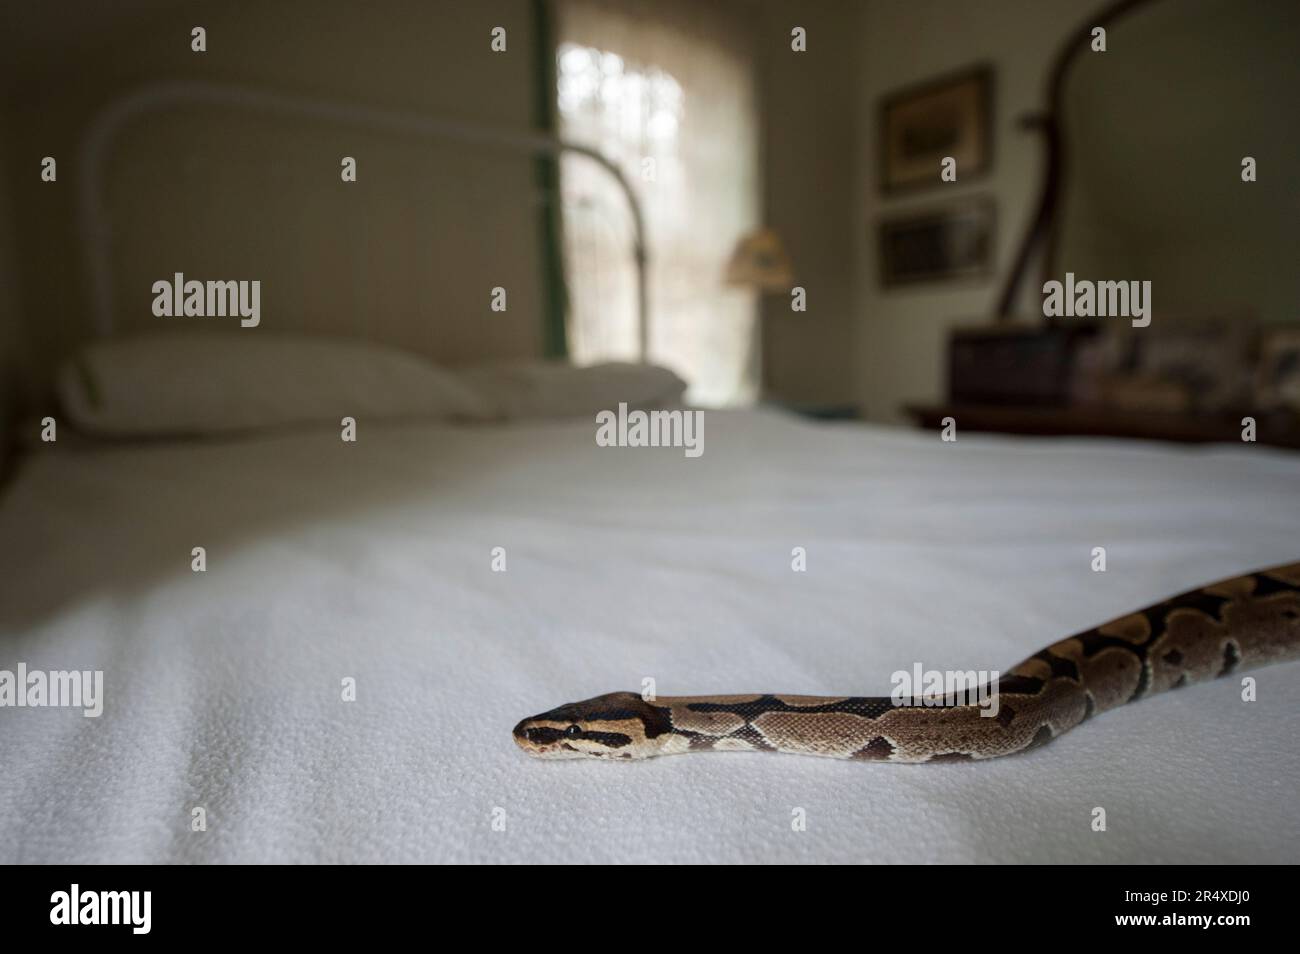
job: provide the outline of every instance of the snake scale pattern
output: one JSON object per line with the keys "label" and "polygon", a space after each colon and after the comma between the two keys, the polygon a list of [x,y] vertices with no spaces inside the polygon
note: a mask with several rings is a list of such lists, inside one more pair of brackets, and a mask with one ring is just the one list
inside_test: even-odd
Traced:
{"label": "snake scale pattern", "polygon": [[699,751],[775,751],[850,759],[915,763],[986,759],[1021,752],[1046,743],[1097,714],[1148,696],[1250,668],[1300,657],[1300,562],[1250,573],[1198,588],[1054,643],[1019,664],[997,681],[997,717],[985,717],[976,703],[933,707],[895,704],[891,698],[807,696],[768,694],[644,698],[633,692],[616,692],[565,705],[519,722],[513,738],[526,753],[543,758],[594,758],[628,760]]}

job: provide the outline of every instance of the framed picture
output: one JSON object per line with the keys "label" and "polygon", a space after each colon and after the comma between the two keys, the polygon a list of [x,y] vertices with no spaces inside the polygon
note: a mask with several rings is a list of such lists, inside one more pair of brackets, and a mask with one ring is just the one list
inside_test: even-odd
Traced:
{"label": "framed picture", "polygon": [[990,198],[979,197],[961,201],[947,207],[911,213],[881,221],[879,238],[882,286],[889,287],[913,283],[983,277],[991,273],[995,234],[995,206]]}
{"label": "framed picture", "polygon": [[1286,327],[1265,332],[1261,345],[1256,385],[1256,401],[1261,408],[1271,410],[1285,408],[1300,413],[1300,327]]}
{"label": "framed picture", "polygon": [[991,165],[992,135],[992,69],[982,65],[954,75],[895,93],[884,99],[881,105],[880,139],[882,146],[880,187],[886,193],[940,184],[941,161],[947,156],[955,159],[959,183],[987,172]]}

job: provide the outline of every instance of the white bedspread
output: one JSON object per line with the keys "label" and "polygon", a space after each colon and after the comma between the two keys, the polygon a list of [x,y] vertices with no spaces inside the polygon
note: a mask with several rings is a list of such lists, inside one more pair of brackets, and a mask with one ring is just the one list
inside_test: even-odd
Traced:
{"label": "white bedspread", "polygon": [[[103,669],[106,701],[98,720],[69,709],[0,709],[0,862],[513,861],[1135,861],[1300,861],[1299,663],[1258,671],[1258,702],[1242,703],[1238,678],[1190,688],[1109,713],[1031,754],[986,763],[901,766],[758,754],[705,754],[628,764],[532,761],[516,749],[509,730],[523,715],[654,678],[660,695],[743,691],[888,695],[892,671],[912,668],[1004,669],[1059,637],[1214,578],[1300,557],[1300,455],[1253,448],[1178,449],[1136,443],[960,437],[802,422],[769,412],[706,412],[704,456],[687,460],[680,450],[597,448],[592,422],[482,428],[363,426],[354,446],[330,430],[239,442],[54,450],[30,458],[0,502],[0,668]],[[192,547],[207,547],[207,573],[190,572]],[[1108,572],[1091,572],[1092,547],[1107,547]],[[791,548],[807,548],[807,573],[791,572]],[[206,809],[207,832],[190,831],[193,807]],[[492,548],[505,547],[507,571],[492,572]],[[357,701],[341,701],[343,678],[356,678]],[[1092,831],[1093,808],[1105,808],[1107,831]],[[792,831],[792,811],[803,808],[807,830]]]}

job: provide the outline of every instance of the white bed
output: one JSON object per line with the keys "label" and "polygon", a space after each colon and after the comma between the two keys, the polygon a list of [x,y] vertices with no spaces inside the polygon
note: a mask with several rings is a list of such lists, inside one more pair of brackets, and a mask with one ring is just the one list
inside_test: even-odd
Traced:
{"label": "white bed", "polygon": [[[597,448],[590,420],[489,426],[368,426],[352,446],[328,428],[248,440],[73,446],[32,454],[0,501],[0,668],[104,669],[106,702],[98,720],[69,709],[0,709],[0,862],[826,861],[1299,862],[1300,663],[1258,671],[1258,702],[1242,703],[1236,678],[1169,694],[1103,716],[1035,753],[981,764],[885,765],[759,754],[709,754],[628,764],[531,761],[514,746],[509,729],[523,715],[654,678],[661,695],[742,690],[888,695],[890,674],[919,661],[931,668],[1004,669],[1054,639],[1207,580],[1300,557],[1300,455],[1246,447],[1187,449],[1108,441],[1025,441],[964,435],[952,445],[931,434],[805,422],[770,411],[706,412],[704,456],[688,460],[679,449]],[[192,547],[207,547],[207,573],[190,572]],[[1091,572],[1092,547],[1107,547],[1108,572]],[[791,571],[791,549],[807,548],[807,573]],[[207,810],[207,832],[190,831],[193,807]],[[342,678],[357,679],[357,701],[341,701]],[[492,548],[505,547],[507,571],[492,572]],[[1092,831],[1093,808],[1106,809],[1107,832]],[[805,809],[806,831],[792,831],[793,809]]]}

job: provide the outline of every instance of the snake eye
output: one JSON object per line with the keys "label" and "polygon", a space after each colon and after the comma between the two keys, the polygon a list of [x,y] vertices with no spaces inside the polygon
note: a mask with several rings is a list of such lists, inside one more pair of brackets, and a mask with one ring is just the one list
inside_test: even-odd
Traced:
{"label": "snake eye", "polygon": [[582,730],[580,726],[576,724],[570,724],[564,731],[565,735],[570,738],[577,738],[582,734]]}

